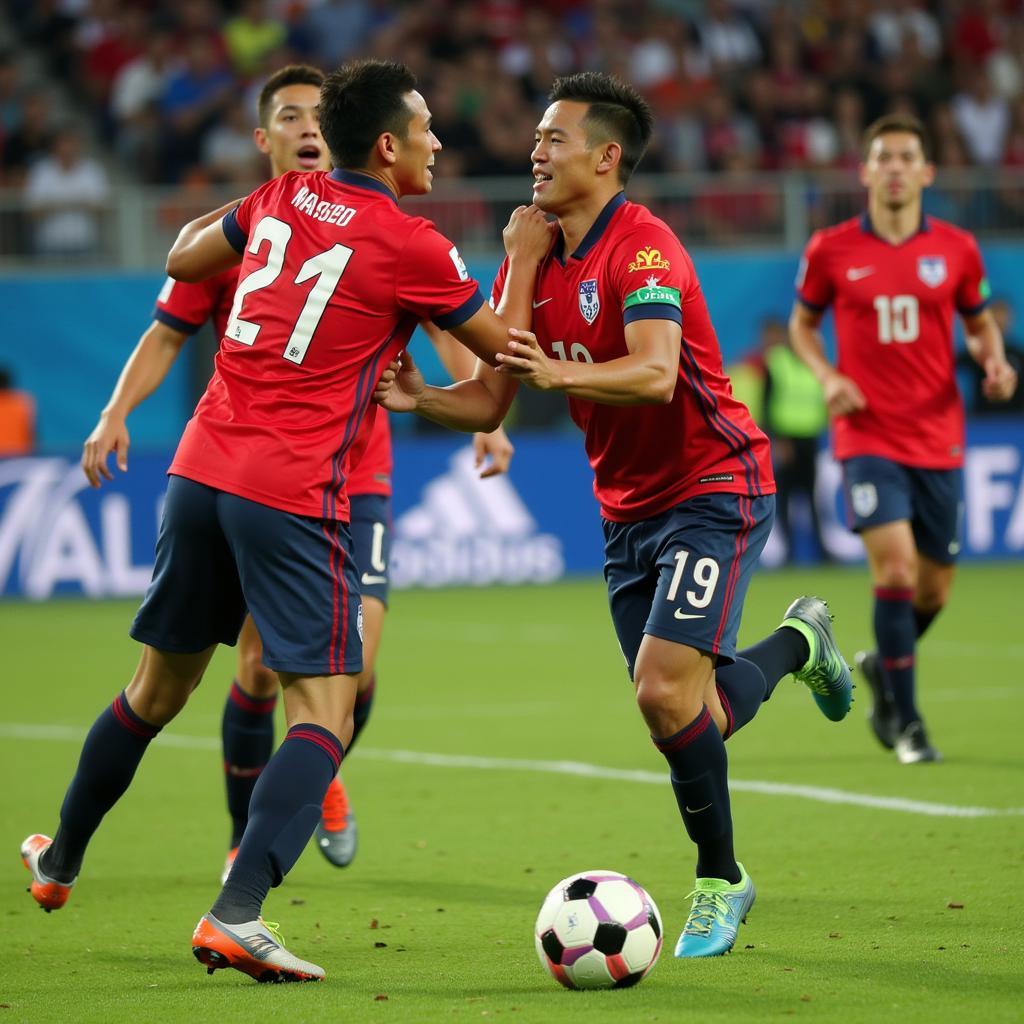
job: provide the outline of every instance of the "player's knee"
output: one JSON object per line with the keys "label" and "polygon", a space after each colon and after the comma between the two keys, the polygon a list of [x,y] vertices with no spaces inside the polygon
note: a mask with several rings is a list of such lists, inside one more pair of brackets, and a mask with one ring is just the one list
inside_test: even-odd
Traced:
{"label": "player's knee", "polygon": [[250,696],[259,700],[269,699],[277,693],[279,682],[276,672],[266,667],[261,660],[261,652],[249,653],[243,653],[240,657],[238,673],[238,682],[242,689]]}
{"label": "player's knee", "polygon": [[913,588],[917,580],[917,567],[915,559],[898,553],[894,553],[879,560],[877,568],[878,584],[884,587],[895,588]]}
{"label": "player's knee", "polygon": [[680,681],[655,672],[640,672],[636,678],[636,699],[639,710],[655,735],[666,735],[692,719],[699,713],[702,702],[702,693],[698,686],[689,687]]}

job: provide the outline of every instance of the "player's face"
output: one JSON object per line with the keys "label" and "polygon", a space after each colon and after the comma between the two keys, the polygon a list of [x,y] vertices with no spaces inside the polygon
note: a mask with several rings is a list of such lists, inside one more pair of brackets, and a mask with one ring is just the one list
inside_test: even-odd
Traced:
{"label": "player's face", "polygon": [[318,116],[319,88],[309,84],[293,84],[282,87],[273,95],[266,128],[256,128],[254,136],[257,147],[270,157],[274,177],[288,171],[313,171],[330,169],[330,156],[320,132]]}
{"label": "player's face", "polygon": [[919,201],[923,189],[932,183],[934,176],[934,166],[926,160],[919,137],[912,132],[889,132],[874,139],[861,170],[861,181],[868,189],[872,200],[889,209],[896,210]]}
{"label": "player's face", "polygon": [[588,150],[586,133],[583,122],[589,106],[584,103],[560,100],[548,107],[535,133],[535,145],[531,155],[534,180],[533,201],[541,210],[558,215],[567,211],[575,200],[587,197],[597,183],[596,170],[602,156],[597,147]]}
{"label": "player's face", "polygon": [[401,195],[414,195],[428,193],[432,188],[434,156],[443,147],[430,128],[432,116],[422,96],[416,90],[405,95],[405,101],[412,113],[405,139],[396,139],[395,144],[396,159],[392,170]]}

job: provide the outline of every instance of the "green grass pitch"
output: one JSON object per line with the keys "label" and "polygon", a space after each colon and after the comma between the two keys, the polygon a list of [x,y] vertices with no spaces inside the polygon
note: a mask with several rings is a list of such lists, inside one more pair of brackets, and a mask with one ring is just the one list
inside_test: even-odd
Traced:
{"label": "green grass pitch", "polygon": [[[902,767],[877,747],[864,722],[864,693],[845,723],[827,723],[802,687],[785,680],[755,721],[729,743],[737,849],[758,886],[758,900],[731,956],[710,961],[674,961],[670,951],[684,919],[693,861],[663,770],[633,704],[598,579],[539,588],[407,592],[394,595],[381,660],[377,703],[369,727],[342,770],[361,824],[361,848],[353,867],[339,872],[310,847],[265,908],[297,953],[325,965],[328,979],[320,985],[259,986],[233,971],[208,977],[189,954],[190,931],[216,895],[227,832],[217,735],[234,652],[221,650],[191,704],[150,750],[127,797],[112,811],[90,848],[83,876],[65,910],[45,916],[28,897],[17,845],[30,831],[51,831],[86,728],[131,675],[138,649],[126,634],[134,604],[75,602],[0,605],[0,648],[4,653],[4,698],[0,721],[5,967],[0,974],[0,1021],[290,1021],[724,1022],[806,1021],[992,1022],[1024,1020],[1024,940],[1021,936],[1024,780],[1024,637],[1020,625],[1021,566],[964,566],[949,607],[920,648],[921,701],[945,764]],[[531,939],[534,916],[547,889],[561,877],[589,867],[626,871],[648,888],[663,911],[667,947],[652,975],[634,990],[590,993],[564,992],[538,966]],[[855,569],[760,574],[748,596],[741,640],[751,641],[775,626],[790,597],[809,591],[829,597],[847,658],[869,639],[870,606],[865,572]],[[604,774],[566,774],[554,762],[576,762],[611,770]],[[964,807],[1012,813],[964,815]]]}

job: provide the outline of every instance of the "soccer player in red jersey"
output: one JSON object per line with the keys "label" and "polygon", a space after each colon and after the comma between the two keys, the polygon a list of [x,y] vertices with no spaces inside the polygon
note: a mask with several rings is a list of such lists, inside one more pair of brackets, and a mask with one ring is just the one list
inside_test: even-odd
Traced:
{"label": "soccer player in red jersey", "polygon": [[[237,858],[211,910],[200,919],[192,938],[193,953],[210,971],[229,966],[262,981],[321,979],[323,969],[292,954],[260,914],[266,895],[292,867],[321,817],[321,803],[351,738],[361,651],[361,602],[348,529],[347,460],[381,371],[404,348],[417,322],[429,318],[491,364],[509,339],[506,323],[487,305],[453,245],[427,221],[402,213],[398,198],[430,191],[432,158],[441,145],[430,129],[430,113],[408,68],[391,62],[360,60],[327,76],[320,93],[319,122],[335,171],[280,175],[240,202],[199,218],[183,229],[168,258],[168,273],[179,280],[200,280],[242,262],[239,282],[211,381],[186,428],[171,467],[151,586],[132,626],[132,635],[146,646],[132,681],[91,728],[63,805],[56,837],[30,836],[21,847],[37,903],[50,910],[64,905],[96,828],[127,788],[150,741],[183,707],[219,643],[234,644],[246,612],[251,613],[263,641],[263,660],[281,679],[289,731],[256,782]],[[529,296],[549,231],[538,213],[520,207],[506,228],[505,241],[516,255],[500,313],[515,325],[530,323]],[[481,377],[453,385],[473,420],[496,403],[491,381]]]}
{"label": "soccer player in red jersey", "polygon": [[[583,431],[606,536],[606,574],[612,615],[639,707],[657,748],[665,755],[683,824],[697,848],[697,879],[688,920],[674,951],[678,957],[721,955],[734,945],[738,927],[754,900],[754,884],[735,858],[724,740],[752,718],[783,676],[792,672],[809,685],[825,715],[837,721],[847,714],[851,697],[850,674],[836,648],[825,603],[804,597],[791,604],[779,629],[752,647],[737,653],[736,640],[745,592],[774,517],[774,487],[768,441],[732,393],[692,260],[670,229],[644,207],[627,201],[623,190],[651,135],[652,115],[634,89],[604,74],[584,73],[556,81],[533,148],[534,203],[557,218],[559,230],[536,279],[533,332],[516,331],[494,377],[567,394],[572,416]],[[456,393],[426,386],[406,363],[394,378],[388,373],[378,392],[388,406],[466,429]],[[494,299],[504,295],[511,281],[507,262],[495,283]]]}
{"label": "soccer player in red jersey", "polygon": [[[169,279],[158,297],[152,321],[123,370],[113,394],[83,448],[82,467],[94,488],[111,476],[107,460],[113,451],[122,471],[126,470],[129,441],[126,416],[160,385],[189,336],[211,320],[218,339],[224,335],[239,275],[235,266],[196,284]],[[375,666],[387,603],[392,457],[388,417],[382,413],[366,424],[365,449],[348,477],[354,559],[361,568],[364,667],[359,676],[353,735],[347,754],[366,723],[373,705],[376,679]],[[239,636],[237,673],[224,708],[222,727],[224,773],[231,830],[225,874],[233,862],[245,827],[253,788],[274,747],[274,712],[279,686],[277,674],[262,664],[262,642],[251,617],[247,616]],[[324,73],[308,65],[291,65],[276,72],[264,83],[258,102],[259,125],[254,132],[255,145],[269,157],[273,178],[287,171],[329,170],[331,161],[320,133],[316,110]],[[358,835],[355,817],[339,775],[328,788],[316,834],[317,847],[332,864],[346,867],[355,856]],[[506,470],[512,447],[501,428],[493,434],[481,434],[473,439],[485,475]],[[472,354],[425,324],[453,378],[467,376],[464,357]]]}
{"label": "soccer player in red jersey", "polygon": [[[955,378],[953,312],[961,315],[970,353],[985,372],[984,392],[995,401],[1012,397],[1017,376],[1006,359],[999,329],[986,307],[989,290],[976,240],[966,231],[922,213],[922,192],[935,178],[922,125],[912,117],[889,114],[866,131],[861,180],[869,195],[866,214],[813,234],[806,248],[797,283],[798,298],[789,321],[792,346],[820,379],[833,421],[833,450],[842,467],[850,527],[862,535],[874,589],[874,632],[878,651],[860,653],[856,658],[874,694],[870,722],[877,739],[904,764],[939,760],[939,753],[929,742],[915,696],[916,644],[948,599],[960,543],[964,413]],[[835,366],[827,359],[819,324],[828,306],[834,309],[838,356]]]}

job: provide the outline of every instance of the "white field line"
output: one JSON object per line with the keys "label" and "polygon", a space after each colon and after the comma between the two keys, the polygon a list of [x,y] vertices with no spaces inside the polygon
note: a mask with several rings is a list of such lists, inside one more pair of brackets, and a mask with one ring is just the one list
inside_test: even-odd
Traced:
{"label": "white field line", "polygon": [[[665,785],[665,772],[619,769],[577,762],[484,757],[359,747],[359,759],[447,768],[531,772],[648,784]],[[1024,808],[996,808],[951,805],[894,797],[882,797],[830,788],[764,781],[730,779],[731,791],[805,799],[828,804],[842,804],[935,817],[972,818],[1024,816]],[[86,730],[71,726],[0,723],[0,739],[73,742],[82,743]],[[159,736],[157,742],[162,746],[196,750],[220,751],[219,738],[169,734]]]}

